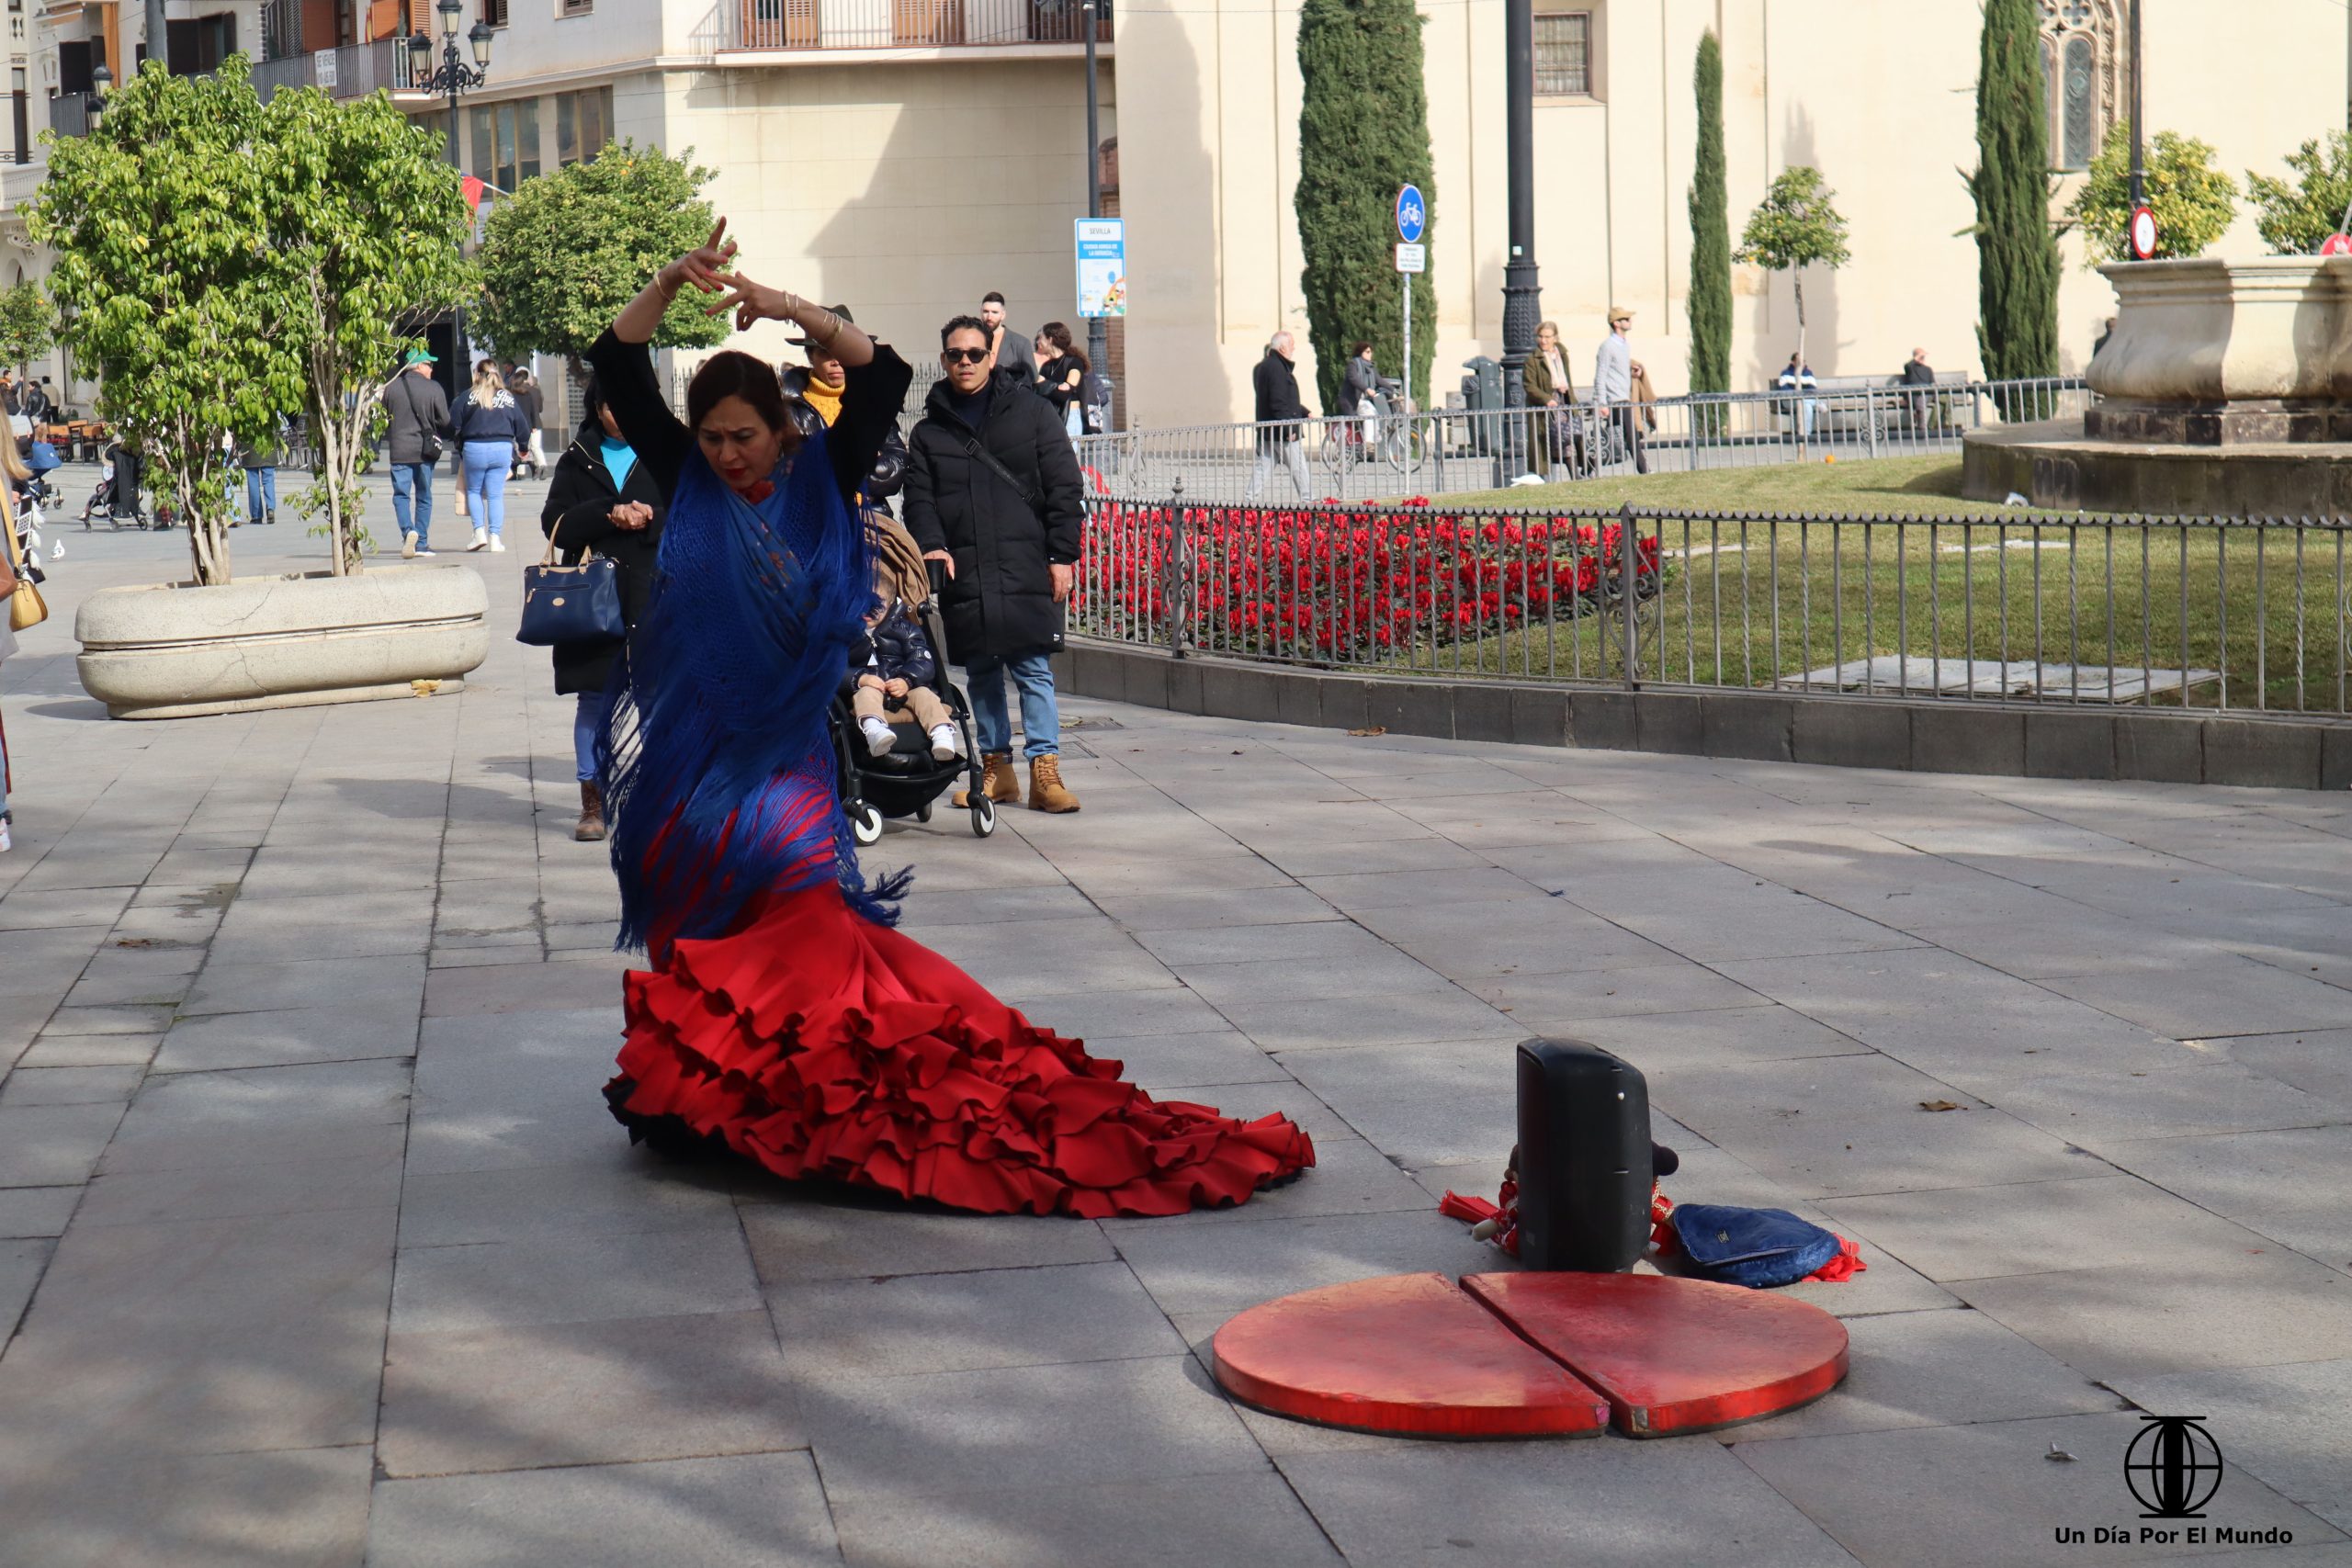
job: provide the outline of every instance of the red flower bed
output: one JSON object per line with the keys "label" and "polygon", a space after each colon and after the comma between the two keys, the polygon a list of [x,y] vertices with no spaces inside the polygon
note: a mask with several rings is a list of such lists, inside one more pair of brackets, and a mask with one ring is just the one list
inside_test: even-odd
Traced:
{"label": "red flower bed", "polygon": [[[1620,592],[1620,525],[1558,518],[1510,518],[1439,513],[1419,499],[1396,512],[1195,508],[1097,502],[1090,512],[1077,608],[1083,624],[1110,636],[1164,640],[1180,549],[1190,555],[1185,578],[1193,586],[1189,640],[1212,649],[1336,661],[1377,660],[1415,648],[1464,641],[1588,614]],[[1637,535],[1634,559],[1637,592],[1645,598],[1661,585],[1657,539]]]}

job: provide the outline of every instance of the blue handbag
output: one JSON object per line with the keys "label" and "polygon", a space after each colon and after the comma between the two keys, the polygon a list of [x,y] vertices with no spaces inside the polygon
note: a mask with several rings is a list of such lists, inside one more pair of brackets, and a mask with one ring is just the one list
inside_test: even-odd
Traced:
{"label": "blue handbag", "polygon": [[532,646],[620,640],[627,636],[616,561],[591,553],[574,566],[557,565],[558,548],[553,531],[541,564],[525,570],[523,606],[517,641]]}
{"label": "blue handbag", "polygon": [[1785,1211],[1715,1205],[1679,1205],[1672,1211],[1671,1222],[1694,1274],[1711,1280],[1752,1288],[1773,1288],[1795,1283],[1826,1265],[1842,1250],[1838,1235]]}

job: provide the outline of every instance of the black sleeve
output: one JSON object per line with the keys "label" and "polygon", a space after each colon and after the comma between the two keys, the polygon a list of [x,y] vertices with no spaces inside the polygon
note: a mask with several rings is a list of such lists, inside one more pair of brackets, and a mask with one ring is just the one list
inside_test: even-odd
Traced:
{"label": "black sleeve", "polygon": [[1082,479],[1072,443],[1046,409],[1038,407],[1037,468],[1041,483],[1047,560],[1053,564],[1075,564],[1080,554],[1084,516]]}
{"label": "black sleeve", "polygon": [[903,524],[924,553],[945,550],[946,544],[934,501],[935,476],[918,425],[915,437],[908,443],[909,451],[901,493]]}
{"label": "black sleeve", "polygon": [[608,327],[591,348],[586,358],[596,375],[600,392],[623,434],[657,484],[665,502],[673,496],[677,480],[693,446],[693,434],[673,412],[658,387],[647,346],[622,343]]}
{"label": "black sleeve", "polygon": [[937,673],[935,660],[927,637],[916,627],[905,637],[905,657],[902,666],[903,676],[911,685],[929,686]]}
{"label": "black sleeve", "polygon": [[842,411],[828,436],[828,455],[844,502],[852,502],[862,490],[888,438],[894,431],[913,376],[912,368],[887,344],[876,344],[876,358],[865,366],[847,368]]}

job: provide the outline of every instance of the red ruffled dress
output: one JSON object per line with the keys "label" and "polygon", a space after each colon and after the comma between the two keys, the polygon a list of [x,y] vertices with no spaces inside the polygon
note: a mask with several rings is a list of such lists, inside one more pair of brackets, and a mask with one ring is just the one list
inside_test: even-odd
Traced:
{"label": "red ruffled dress", "polygon": [[1077,1042],[1037,1028],[954,965],[907,936],[861,917],[831,881],[755,903],[730,936],[676,942],[664,968],[626,976],[627,1040],[606,1097],[633,1136],[715,1138],[783,1178],[828,1178],[985,1213],[1159,1216],[1233,1203],[1315,1163],[1308,1135],[1279,1114],[1244,1122],[1195,1104],[1159,1100],[1121,1079],[1121,1062],[1090,1057]]}

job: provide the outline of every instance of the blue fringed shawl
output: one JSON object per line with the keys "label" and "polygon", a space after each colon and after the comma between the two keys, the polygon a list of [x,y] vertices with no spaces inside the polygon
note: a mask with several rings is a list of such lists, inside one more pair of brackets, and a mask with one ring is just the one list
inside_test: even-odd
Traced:
{"label": "blue fringed shawl", "polygon": [[651,594],[616,670],[613,709],[598,750],[599,777],[610,825],[609,850],[622,896],[621,948],[649,948],[659,963],[677,939],[724,935],[756,895],[794,892],[836,876],[850,905],[878,923],[892,923],[905,874],[867,888],[837,795],[837,764],[825,719],[875,594],[870,546],[841,501],[820,434],[807,441],[763,502],[751,504],[719,481],[698,451],[687,457],[665,522]]}

